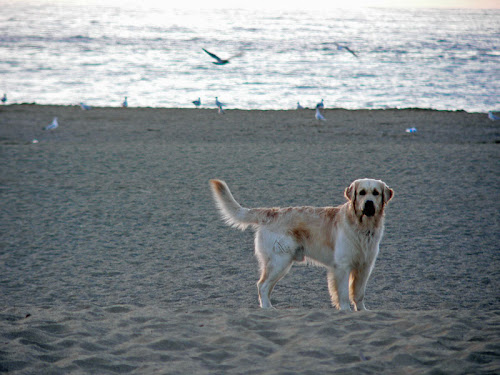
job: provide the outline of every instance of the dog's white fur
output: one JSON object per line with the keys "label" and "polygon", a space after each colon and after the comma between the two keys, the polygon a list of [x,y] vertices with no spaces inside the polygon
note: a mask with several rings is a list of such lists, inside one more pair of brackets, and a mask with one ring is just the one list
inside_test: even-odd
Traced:
{"label": "dog's white fur", "polygon": [[225,182],[218,180],[210,180],[213,195],[224,219],[230,225],[243,230],[250,226],[256,230],[255,241],[255,252],[260,264],[261,276],[257,284],[261,308],[272,308],[270,297],[272,290],[276,284],[290,269],[294,261],[300,262],[306,260],[326,267],[328,271],[328,285],[332,303],[339,310],[351,310],[351,302],[356,310],[366,310],[364,302],[366,285],[375,263],[384,229],[384,210],[388,201],[393,197],[393,190],[380,180],[366,179],[355,180],[343,193],[349,202],[337,207],[242,208],[234,198]]}

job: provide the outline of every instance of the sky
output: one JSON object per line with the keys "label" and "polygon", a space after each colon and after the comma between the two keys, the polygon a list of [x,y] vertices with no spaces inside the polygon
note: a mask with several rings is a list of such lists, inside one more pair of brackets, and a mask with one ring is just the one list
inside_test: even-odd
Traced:
{"label": "sky", "polygon": [[129,6],[149,6],[159,8],[200,8],[204,9],[211,8],[239,8],[262,9],[279,9],[283,10],[292,9],[330,9],[363,7],[412,8],[469,8],[500,9],[500,0],[188,0],[171,2],[167,0],[49,0],[49,2],[78,2],[83,3],[96,2],[100,4],[120,5],[125,3]]}

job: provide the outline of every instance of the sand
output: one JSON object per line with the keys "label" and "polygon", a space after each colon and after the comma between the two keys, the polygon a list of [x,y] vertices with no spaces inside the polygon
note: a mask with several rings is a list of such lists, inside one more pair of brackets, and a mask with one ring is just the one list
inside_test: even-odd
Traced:
{"label": "sand", "polygon": [[[134,108],[95,108],[89,111],[70,106],[7,105],[0,108],[0,372],[24,374],[365,374],[500,374],[500,254],[499,250],[500,174],[500,122],[491,122],[485,114],[410,109],[365,111],[325,110],[326,122],[316,122],[313,111],[228,111],[222,116],[214,110]],[[218,216],[207,185],[210,178],[224,179],[244,206],[338,205],[344,202],[343,191],[352,180],[364,177],[382,179],[396,191],[387,211],[386,230],[377,264],[367,288],[366,305],[372,311],[356,313],[337,312],[330,305],[324,269],[298,264],[276,287],[272,298],[276,311],[259,310],[255,283],[258,276],[251,231],[242,232],[225,226]],[[60,127],[50,132],[40,129],[58,116]],[[410,126],[418,129],[416,133],[405,133]]]}

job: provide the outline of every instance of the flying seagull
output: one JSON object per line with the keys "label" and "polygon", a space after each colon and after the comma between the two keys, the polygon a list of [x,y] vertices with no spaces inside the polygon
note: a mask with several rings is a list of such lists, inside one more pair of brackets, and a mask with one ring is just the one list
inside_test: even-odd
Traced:
{"label": "flying seagull", "polygon": [[58,126],[58,124],[57,117],[54,117],[53,122],[48,125],[43,128],[43,130],[53,130],[57,128]]}
{"label": "flying seagull", "polygon": [[127,108],[128,106],[127,96],[126,95],[122,104],[122,107]]}
{"label": "flying seagull", "polygon": [[199,107],[201,104],[201,100],[199,97],[198,99],[191,102],[197,107]]}
{"label": "flying seagull", "polygon": [[231,59],[235,57],[239,57],[243,55],[243,53],[240,53],[231,57],[227,59],[222,59],[220,58],[216,55],[210,52],[203,48],[202,48],[207,54],[216,60],[215,62],[212,62],[213,64],[218,65],[224,65],[230,62]]}
{"label": "flying seagull", "polygon": [[343,45],[338,44],[340,43],[335,42],[334,43],[337,47],[338,50],[342,50],[344,49],[351,53],[353,55],[357,58],[358,58],[357,54],[353,51],[347,46]]}
{"label": "flying seagull", "polygon": [[325,117],[320,113],[319,107],[316,107],[315,119],[316,118],[319,122],[319,120],[326,121]]}
{"label": "flying seagull", "polygon": [[488,114],[488,118],[493,121],[498,120],[500,120],[500,117],[499,117],[495,115],[494,115],[492,111],[489,111]]}

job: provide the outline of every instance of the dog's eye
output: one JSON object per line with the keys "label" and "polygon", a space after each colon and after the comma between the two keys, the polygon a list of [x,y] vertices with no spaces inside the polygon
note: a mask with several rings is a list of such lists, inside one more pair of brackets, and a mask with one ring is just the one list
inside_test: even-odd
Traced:
{"label": "dog's eye", "polygon": [[379,194],[378,190],[374,190],[373,193],[374,196],[380,195]]}
{"label": "dog's eye", "polygon": [[363,196],[367,193],[366,192],[365,190],[361,190],[359,193],[359,195]]}

